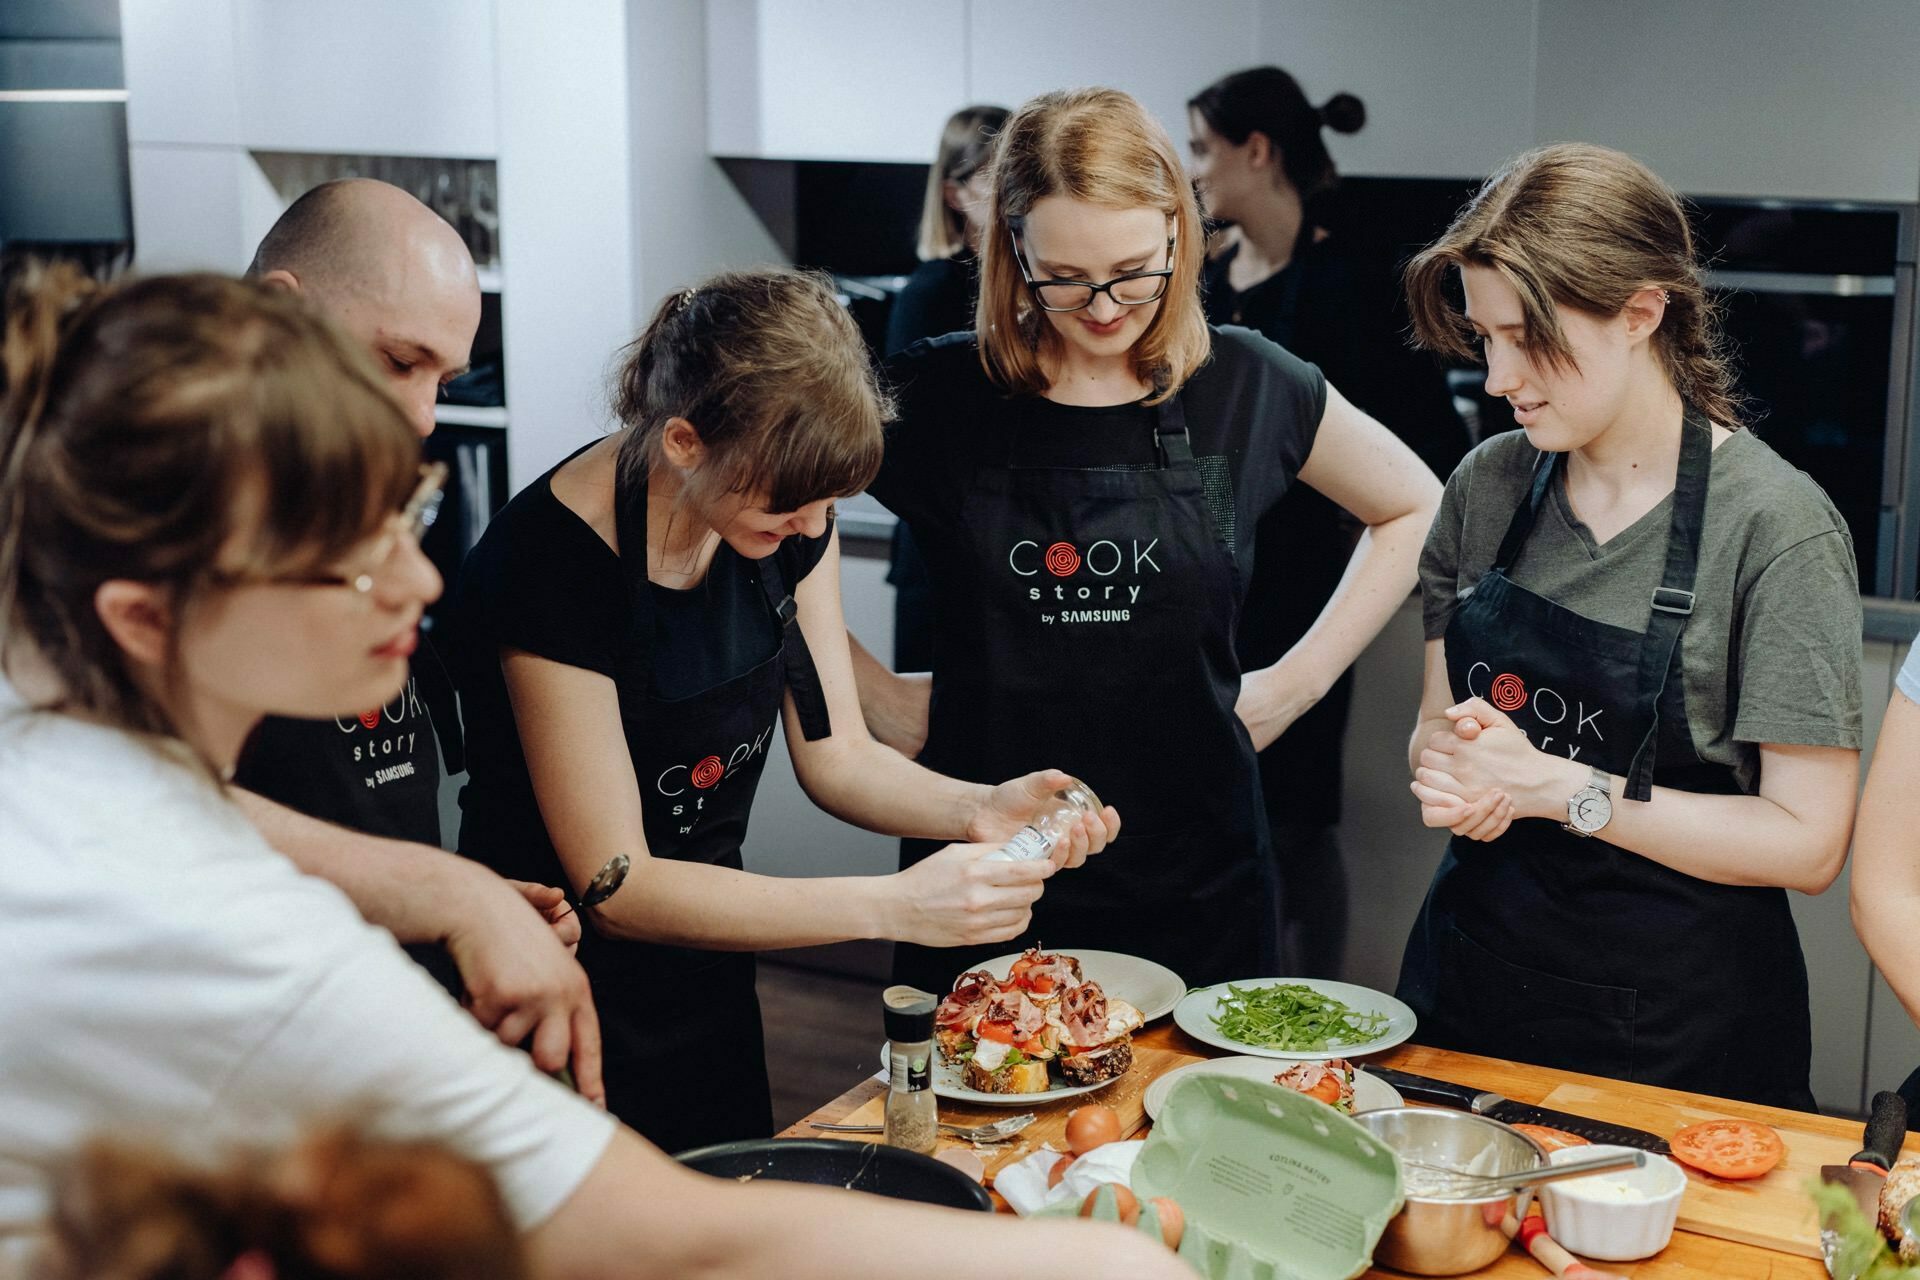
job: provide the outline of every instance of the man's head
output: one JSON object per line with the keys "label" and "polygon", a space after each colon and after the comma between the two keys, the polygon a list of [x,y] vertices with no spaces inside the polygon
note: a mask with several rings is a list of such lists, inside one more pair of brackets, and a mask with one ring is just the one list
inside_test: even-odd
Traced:
{"label": "man's head", "polygon": [[353,338],[369,349],[423,438],[432,432],[438,390],[466,368],[480,316],[480,297],[474,265],[462,238],[445,221],[402,189],[371,179],[346,179],[319,185],[298,198],[262,240],[248,274],[306,295]]}

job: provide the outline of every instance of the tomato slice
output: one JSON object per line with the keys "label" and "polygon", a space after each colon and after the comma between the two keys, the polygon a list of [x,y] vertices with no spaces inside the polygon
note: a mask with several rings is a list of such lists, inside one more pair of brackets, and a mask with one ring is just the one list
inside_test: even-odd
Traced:
{"label": "tomato slice", "polygon": [[1038,994],[1045,995],[1053,991],[1055,985],[1055,979],[1050,975],[1027,976],[1023,974],[1019,980],[1019,984]]}
{"label": "tomato slice", "polygon": [[1513,1129],[1532,1138],[1549,1153],[1563,1148],[1591,1145],[1588,1139],[1566,1131],[1541,1125],[1527,1124],[1514,1124]]}
{"label": "tomato slice", "polygon": [[1012,1023],[995,1023],[982,1021],[977,1028],[977,1038],[1013,1045],[1016,1041],[1016,1034]]}
{"label": "tomato slice", "polygon": [[1748,1179],[1763,1176],[1779,1164],[1784,1155],[1784,1144],[1776,1131],[1761,1123],[1732,1119],[1718,1119],[1687,1126],[1674,1135],[1670,1145],[1674,1158],[1719,1178]]}

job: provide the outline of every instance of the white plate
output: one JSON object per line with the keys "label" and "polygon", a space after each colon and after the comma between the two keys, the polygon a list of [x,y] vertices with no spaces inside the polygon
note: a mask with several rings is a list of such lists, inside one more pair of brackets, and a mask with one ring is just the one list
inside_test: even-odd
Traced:
{"label": "white plate", "polygon": [[[1324,1060],[1339,1057],[1351,1058],[1388,1049],[1411,1038],[1418,1022],[1411,1008],[1392,996],[1357,985],[1321,979],[1281,977],[1243,980],[1196,990],[1186,995],[1174,1009],[1174,1020],[1181,1029],[1202,1042],[1231,1052],[1273,1059]],[[1357,1013],[1381,1013],[1390,1019],[1380,1036],[1358,1043],[1337,1045],[1323,1051],[1270,1049],[1230,1039],[1217,1029],[1212,1020],[1221,999],[1228,997],[1228,987],[1261,988],[1289,984],[1303,985],[1343,1003]]]}
{"label": "white plate", "polygon": [[[1048,1090],[1035,1093],[987,1093],[968,1088],[964,1083],[964,1064],[943,1062],[936,1045],[933,1050],[933,1090],[937,1097],[979,1106],[1022,1107],[1049,1103],[1090,1093],[1129,1076],[1133,1069],[1113,1079],[1090,1085],[1070,1086],[1051,1081]],[[880,1079],[890,1078],[890,1042],[882,1042]]]}
{"label": "white plate", "polygon": [[[1306,1059],[1278,1059],[1263,1057],[1236,1056],[1192,1063],[1157,1077],[1146,1089],[1143,1100],[1147,1116],[1157,1120],[1160,1110],[1174,1085],[1182,1078],[1195,1075],[1223,1076],[1272,1083],[1276,1075]],[[1354,1109],[1356,1113],[1402,1106],[1405,1100],[1393,1087],[1362,1069],[1356,1069],[1354,1083]]]}
{"label": "white plate", "polygon": [[[1172,1011],[1186,993],[1186,984],[1176,972],[1155,962],[1123,953],[1100,950],[1082,950],[1055,948],[1046,953],[1070,956],[1080,960],[1083,978],[1099,984],[1105,993],[1133,1005],[1148,1023]],[[996,979],[1004,980],[1013,964],[1023,953],[1010,953],[987,961],[974,968],[990,970]]]}

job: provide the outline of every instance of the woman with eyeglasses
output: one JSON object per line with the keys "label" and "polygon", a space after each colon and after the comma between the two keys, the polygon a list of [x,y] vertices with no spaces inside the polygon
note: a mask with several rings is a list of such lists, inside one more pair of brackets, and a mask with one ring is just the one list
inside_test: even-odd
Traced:
{"label": "woman with eyeglasses", "polygon": [[[1049,94],[1027,103],[1006,122],[996,153],[976,331],[915,346],[890,367],[902,408],[872,491],[907,522],[932,572],[940,627],[923,761],[940,772],[978,781],[1046,759],[1067,765],[1128,817],[1126,832],[1099,861],[1049,888],[1023,941],[1130,951],[1171,966],[1192,984],[1268,972],[1268,837],[1254,754],[1327,691],[1412,589],[1419,546],[1439,496],[1438,482],[1406,447],[1285,350],[1245,329],[1209,327],[1201,311],[1202,228],[1191,185],[1165,132],[1125,93],[1097,89]],[[1310,634],[1270,668],[1243,673],[1233,648],[1259,520],[1297,480],[1321,491],[1368,527],[1343,582]],[[900,979],[943,990],[980,952],[900,946],[895,967]],[[904,704],[915,695],[875,667],[864,670],[874,700]]]}
{"label": "woman with eyeglasses", "polygon": [[[1290,73],[1265,65],[1224,76],[1188,101],[1192,173],[1207,217],[1229,225],[1230,244],[1206,264],[1204,294],[1209,321],[1249,327],[1315,365],[1362,409],[1405,440],[1437,476],[1447,476],[1465,453],[1469,442],[1437,360],[1406,345],[1395,264],[1387,253],[1371,255],[1344,235],[1335,202],[1339,177],[1323,133],[1355,133],[1366,121],[1361,100],[1344,92],[1315,107]],[[1342,757],[1354,681],[1349,671],[1259,757],[1284,909],[1279,925],[1283,973],[1306,976],[1338,977],[1348,931],[1347,873],[1338,839],[1343,780]],[[1307,486],[1295,486],[1260,523],[1253,536],[1259,569],[1250,586],[1236,646],[1243,665],[1259,669],[1277,660],[1305,634],[1337,587],[1359,528],[1333,503]]]}
{"label": "woman with eyeglasses", "polygon": [[[846,655],[833,501],[864,487],[880,462],[885,404],[859,331],[821,278],[789,270],[725,273],[664,301],[621,363],[616,432],[586,446],[520,493],[495,519],[464,565],[455,607],[471,781],[463,790],[460,850],[505,875],[570,885],[587,924],[579,951],[600,1014],[608,1108],[668,1150],[769,1134],[773,1123],[752,952],[871,937],[943,944],[1001,942],[1018,934],[1049,876],[1104,846],[1117,814],[1089,815],[1048,861],[987,860],[1067,779],[1041,770],[995,786],[937,776],[868,737]],[[871,831],[978,843],[952,846],[900,875],[786,878],[746,872],[742,850],[758,785],[781,722],[796,779],[820,808]]]}

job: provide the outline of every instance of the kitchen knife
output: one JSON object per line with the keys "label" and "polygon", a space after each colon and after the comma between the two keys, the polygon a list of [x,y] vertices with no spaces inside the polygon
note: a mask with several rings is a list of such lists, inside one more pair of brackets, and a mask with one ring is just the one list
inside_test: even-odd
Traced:
{"label": "kitchen knife", "polygon": [[1496,1092],[1475,1090],[1470,1087],[1379,1066],[1367,1065],[1364,1070],[1394,1087],[1407,1099],[1469,1111],[1509,1124],[1533,1124],[1560,1129],[1595,1142],[1627,1146],[1665,1155],[1671,1154],[1668,1140],[1646,1131],[1508,1099]]}
{"label": "kitchen knife", "polygon": [[[1846,1165],[1823,1165],[1820,1171],[1822,1184],[1845,1186],[1852,1194],[1867,1222],[1877,1222],[1880,1191],[1906,1137],[1907,1103],[1898,1093],[1883,1091],[1875,1095],[1870,1116],[1864,1130],[1863,1147]],[[1836,1280],[1854,1280],[1854,1265],[1839,1260],[1840,1240],[1833,1230],[1822,1224],[1821,1243],[1827,1269]]]}

